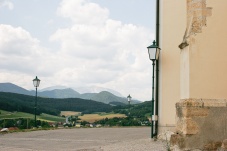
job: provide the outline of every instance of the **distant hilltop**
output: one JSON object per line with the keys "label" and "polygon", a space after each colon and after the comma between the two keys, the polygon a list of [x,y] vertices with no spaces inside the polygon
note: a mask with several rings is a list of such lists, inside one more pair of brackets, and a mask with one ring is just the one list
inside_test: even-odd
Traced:
{"label": "distant hilltop", "polygon": [[[98,87],[87,87],[89,88],[82,87],[73,89],[62,86],[52,86],[54,87],[49,87],[41,90],[38,92],[38,96],[48,98],[75,98],[88,99],[107,104],[116,105],[124,105],[128,103],[127,98],[122,96],[119,92],[109,89]],[[36,91],[32,90],[30,91],[11,83],[0,83],[0,92],[8,92],[21,94],[34,96]],[[131,103],[134,104],[141,103],[140,101],[136,100],[132,100]]]}
{"label": "distant hilltop", "polygon": [[[95,86],[91,86],[89,87],[80,87],[70,88],[72,89],[80,93],[80,94],[87,93],[98,93],[103,91],[107,91],[117,96],[122,97],[123,97],[122,94],[121,94],[118,92],[114,90],[106,88]],[[69,88],[69,87],[58,85],[60,86],[55,86],[49,87],[39,90],[40,91],[54,90],[57,89],[65,89]]]}

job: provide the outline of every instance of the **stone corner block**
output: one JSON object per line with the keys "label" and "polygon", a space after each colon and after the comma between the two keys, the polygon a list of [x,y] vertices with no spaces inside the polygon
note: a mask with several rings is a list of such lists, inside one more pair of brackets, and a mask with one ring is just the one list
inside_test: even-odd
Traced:
{"label": "stone corner block", "polygon": [[224,99],[202,99],[203,103],[203,106],[206,107],[226,107],[227,101]]}
{"label": "stone corner block", "polygon": [[202,99],[193,99],[189,98],[191,99],[182,99],[178,102],[176,104],[176,108],[189,107],[203,107],[203,103]]}
{"label": "stone corner block", "polygon": [[182,108],[187,107],[185,108],[192,107],[227,107],[227,100],[225,99],[194,99],[190,98],[188,99],[182,99],[178,102],[176,104],[176,108]]}

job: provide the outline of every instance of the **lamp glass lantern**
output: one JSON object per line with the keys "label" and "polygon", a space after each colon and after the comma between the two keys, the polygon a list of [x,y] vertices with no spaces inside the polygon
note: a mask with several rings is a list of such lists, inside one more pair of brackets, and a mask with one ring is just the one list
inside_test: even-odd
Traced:
{"label": "lamp glass lantern", "polygon": [[37,75],[35,79],[33,79],[33,83],[34,87],[39,87],[40,81],[41,80],[37,78]]}
{"label": "lamp glass lantern", "polygon": [[156,44],[155,40],[154,40],[152,45],[151,45],[147,47],[149,56],[149,59],[153,61],[156,60],[158,60],[160,51],[160,49]]}
{"label": "lamp glass lantern", "polygon": [[128,102],[130,102],[132,97],[131,98],[130,94],[126,97],[128,98]]}

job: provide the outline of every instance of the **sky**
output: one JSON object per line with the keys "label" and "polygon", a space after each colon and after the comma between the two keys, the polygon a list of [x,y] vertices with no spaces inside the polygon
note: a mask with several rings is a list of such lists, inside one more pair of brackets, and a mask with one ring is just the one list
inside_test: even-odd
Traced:
{"label": "sky", "polygon": [[133,98],[142,101],[151,100],[152,94],[152,63],[149,59],[146,47],[152,44],[155,36],[155,0],[0,0],[0,83],[6,82],[10,82],[29,90],[35,89],[32,82],[36,75],[41,81],[39,89],[59,85],[69,87],[82,87],[97,86],[112,89],[127,97],[129,93]]}

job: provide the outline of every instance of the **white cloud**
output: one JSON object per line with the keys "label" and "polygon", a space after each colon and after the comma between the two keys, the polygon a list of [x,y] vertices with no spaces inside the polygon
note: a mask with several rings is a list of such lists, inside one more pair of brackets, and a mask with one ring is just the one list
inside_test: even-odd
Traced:
{"label": "white cloud", "polygon": [[[58,29],[55,33],[50,36],[51,42],[57,42],[60,47],[56,49],[46,48],[42,47],[39,40],[35,38],[27,31],[21,27],[14,27],[10,25],[0,25],[0,81],[12,82],[29,89],[34,89],[31,80],[37,75],[41,80],[40,88],[57,85],[63,85],[73,87],[91,86],[94,85],[113,89],[125,95],[131,94],[134,98],[138,98],[142,100],[148,100],[151,92],[151,78],[152,66],[147,53],[146,46],[150,44],[153,35],[151,31],[141,26],[137,26],[132,24],[126,24],[120,21],[114,20],[109,17],[109,12],[107,8],[101,8],[98,4],[92,3],[87,0],[62,0],[57,10],[57,14],[64,18],[71,19],[71,25],[67,27]],[[50,24],[55,24],[55,21],[50,19]]]}
{"label": "white cloud", "polygon": [[135,53],[136,50],[141,50],[141,46],[147,42],[147,33],[150,33],[149,30],[130,24],[122,24],[121,22],[112,20],[106,20],[106,23],[101,26],[87,25],[75,24],[69,28],[59,29],[55,34],[50,37],[51,41],[57,41],[61,43],[61,51],[70,55],[76,56],[81,58],[94,59],[101,58],[109,61],[116,59],[122,59],[122,61],[127,61],[124,59],[134,60],[136,54]]}
{"label": "white cloud", "polygon": [[16,71],[25,72],[31,72],[35,69],[32,68],[33,62],[39,54],[38,49],[39,45],[39,41],[36,39],[31,37],[31,35],[26,31],[20,27],[13,27],[10,25],[5,25],[1,24],[0,27],[0,36],[1,34],[0,41],[0,68],[3,69],[7,69],[8,71],[12,71],[12,70]]}
{"label": "white cloud", "polygon": [[89,2],[87,1],[89,0],[62,0],[57,12],[59,16],[65,17],[71,19],[74,23],[81,24],[94,24],[96,25],[104,23],[105,21],[108,17],[109,12],[108,9],[104,8],[102,8],[97,4]]}
{"label": "white cloud", "polygon": [[14,8],[14,4],[9,0],[0,0],[0,9],[2,7],[6,7],[10,10],[13,10]]}
{"label": "white cloud", "polygon": [[122,91],[121,92],[126,95],[128,93],[133,92],[135,97],[141,98],[145,99],[148,94],[144,93],[151,93],[151,83],[149,82],[151,70],[148,66],[151,66],[146,49],[146,46],[150,44],[152,32],[151,31],[141,26],[137,26],[132,24],[125,24],[120,21],[110,19],[108,10],[86,0],[75,1],[71,0],[63,0],[57,12],[63,17],[70,18],[72,21],[72,26],[70,27],[60,29],[50,37],[51,41],[59,42],[61,45],[60,54],[64,54],[74,58],[73,64],[73,68],[67,68],[58,73],[59,77],[62,77],[62,80],[67,78],[70,74],[71,81],[77,81],[73,84],[86,85],[96,85]]}
{"label": "white cloud", "polygon": [[37,51],[37,48],[39,44],[39,41],[36,39],[31,37],[30,33],[20,27],[16,27],[16,28],[10,25],[6,25],[0,24],[0,36],[1,34],[0,41],[0,54],[3,55],[4,55],[23,56],[32,54],[35,51]]}
{"label": "white cloud", "polygon": [[0,69],[4,69],[10,72],[19,72],[24,74],[26,73],[28,74],[41,73],[44,75],[51,75],[56,68],[51,67],[53,60],[54,60],[58,61],[57,56],[54,56],[50,57],[50,53],[49,53],[47,48],[41,47],[39,41],[31,36],[30,33],[21,27],[14,27],[10,25],[5,25],[1,24],[0,27],[0,36],[1,34],[0,41]]}

